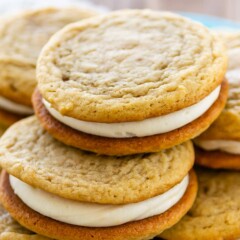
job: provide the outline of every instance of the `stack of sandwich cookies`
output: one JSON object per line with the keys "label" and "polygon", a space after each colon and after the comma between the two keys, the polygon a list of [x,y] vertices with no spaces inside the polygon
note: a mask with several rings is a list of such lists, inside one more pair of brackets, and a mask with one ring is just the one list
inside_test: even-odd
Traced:
{"label": "stack of sandwich cookies", "polygon": [[163,149],[169,148],[195,137],[201,133],[217,118],[224,106],[227,96],[227,84],[224,78],[227,63],[225,50],[221,42],[207,29],[199,24],[175,14],[145,10],[125,10],[89,19],[68,26],[55,35],[44,48],[40,56],[37,67],[38,90],[34,93],[33,102],[35,111],[43,127],[53,136],[64,143],[81,149],[108,155],[124,155],[148,152],[157,152]]}
{"label": "stack of sandwich cookies", "polygon": [[[164,233],[181,219],[192,206],[197,194],[197,180],[192,168],[194,161],[194,150],[190,139],[202,133],[218,117],[226,102],[228,86],[224,79],[226,67],[226,52],[219,38],[201,25],[174,14],[144,10],[123,11],[95,17],[68,26],[53,36],[44,48],[37,63],[37,73],[38,87],[33,96],[34,109],[37,116],[20,121],[8,129],[0,140],[0,164],[3,170],[0,180],[0,200],[4,207],[19,224],[37,234],[36,239],[43,237],[59,240],[113,240],[147,240]],[[239,236],[233,227],[232,236]]]}
{"label": "stack of sandwich cookies", "polygon": [[229,50],[228,49],[229,59],[229,67],[226,76],[229,82],[229,94],[227,102],[225,108],[219,117],[211,126],[211,127],[196,139],[195,138],[195,143],[200,148],[197,148],[196,161],[199,164],[208,167],[215,168],[236,169],[240,169],[240,113],[239,109],[240,105],[240,64],[239,60],[240,56],[240,32],[236,33],[225,33],[220,35],[225,41]]}
{"label": "stack of sandwich cookies", "polygon": [[95,15],[95,13],[74,8],[45,8],[44,9],[34,10],[21,13],[10,17],[1,18],[0,35],[0,109],[0,125],[7,127],[25,116],[33,114],[33,111],[31,101],[31,96],[36,85],[35,69],[38,56],[42,48],[53,34],[68,24]]}
{"label": "stack of sandwich cookies", "polygon": [[197,173],[199,185],[199,191],[195,202],[192,208],[186,216],[184,216],[182,220],[169,230],[164,231],[161,235],[162,239],[192,240],[233,239],[233,240],[240,239],[240,230],[239,226],[240,220],[240,190],[239,186],[240,182],[240,174],[236,171],[222,171],[202,169],[198,169]]}
{"label": "stack of sandwich cookies", "polygon": [[176,223],[183,217],[192,205],[197,191],[197,184],[195,174],[191,170],[194,160],[194,153],[192,143],[188,142],[182,144],[161,152],[120,157],[103,156],[90,153],[64,145],[50,136],[45,130],[41,129],[40,124],[35,117],[30,117],[15,124],[7,130],[1,139],[0,146],[0,163],[5,170],[1,176],[0,191],[0,198],[3,205],[16,220],[23,226],[39,234],[55,239],[85,239],[113,239],[117,240],[124,239],[150,239]]}

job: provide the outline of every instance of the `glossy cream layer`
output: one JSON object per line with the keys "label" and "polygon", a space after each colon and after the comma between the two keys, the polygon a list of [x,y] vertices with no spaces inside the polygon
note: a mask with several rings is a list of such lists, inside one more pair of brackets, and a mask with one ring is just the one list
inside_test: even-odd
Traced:
{"label": "glossy cream layer", "polygon": [[72,128],[89,134],[106,137],[115,138],[122,138],[141,137],[150,136],[163,133],[169,132],[173,130],[177,129],[193,121],[202,115],[211,107],[218,97],[220,92],[220,85],[215,90],[202,100],[199,102],[191,106],[169,114],[158,117],[148,119],[141,121],[130,122],[116,123],[103,123],[89,122],[83,121],[66,116],[62,115],[52,107],[50,103],[43,99],[43,103],[51,115],[59,121],[64,124]]}
{"label": "glossy cream layer", "polygon": [[12,101],[8,99],[1,96],[0,97],[0,108],[1,108],[10,112],[18,114],[26,115],[30,115],[34,113],[33,109],[30,107],[19,104]]}
{"label": "glossy cream layer", "polygon": [[205,150],[209,151],[218,150],[233,154],[240,154],[240,141],[224,140],[203,140],[199,141],[199,139],[195,144]]}
{"label": "glossy cream layer", "polygon": [[63,198],[33,187],[10,175],[10,183],[16,195],[30,208],[43,215],[65,223],[88,227],[107,227],[120,225],[125,223],[143,219],[160,214],[167,211],[181,199],[187,189],[189,182],[189,176],[187,176],[178,184],[166,192],[160,195],[141,202],[122,205],[109,205],[90,203],[79,202]]}

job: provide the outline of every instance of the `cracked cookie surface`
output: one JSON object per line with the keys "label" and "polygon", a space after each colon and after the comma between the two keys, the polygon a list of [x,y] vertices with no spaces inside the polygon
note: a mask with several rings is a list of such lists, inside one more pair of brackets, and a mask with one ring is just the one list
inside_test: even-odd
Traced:
{"label": "cracked cookie surface", "polygon": [[0,163],[2,167],[7,170],[10,174],[31,185],[53,193],[62,197],[80,201],[100,203],[119,204],[129,203],[142,201],[165,192],[177,184],[187,175],[193,164],[194,158],[194,153],[192,144],[190,141],[166,150],[156,153],[135,155],[122,157],[98,155],[70,147],[59,142],[50,136],[46,131],[42,129],[40,124],[36,117],[31,117],[15,124],[7,130],[0,140]]}
{"label": "cracked cookie surface", "polygon": [[170,113],[197,103],[212,92],[222,82],[226,67],[226,54],[223,44],[208,29],[197,23],[177,15],[164,12],[156,12],[149,10],[125,10],[85,20],[81,23],[72,24],[54,36],[44,48],[38,62],[37,71],[38,88],[45,99],[57,110],[62,114],[78,119],[93,122],[118,122],[137,121]]}

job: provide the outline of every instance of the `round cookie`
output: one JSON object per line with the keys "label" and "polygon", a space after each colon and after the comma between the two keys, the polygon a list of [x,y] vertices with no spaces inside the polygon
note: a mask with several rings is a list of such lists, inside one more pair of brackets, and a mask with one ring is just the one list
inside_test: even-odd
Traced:
{"label": "round cookie", "polygon": [[143,201],[149,198],[162,194],[180,182],[188,173],[192,167],[194,162],[194,153],[192,144],[190,141],[166,150],[156,153],[149,153],[122,157],[98,155],[70,147],[65,145],[51,137],[46,131],[42,129],[38,120],[34,117],[30,117],[19,122],[10,127],[1,138],[0,145],[0,164],[10,174],[31,185],[65,198],[85,202],[92,202],[104,204],[123,204]]}
{"label": "round cookie", "polygon": [[13,123],[24,117],[33,113],[32,109],[31,96],[36,85],[36,74],[35,69],[38,56],[42,48],[53,34],[69,23],[75,22],[94,15],[96,14],[88,10],[83,10],[76,8],[41,8],[43,9],[25,11],[21,13],[9,16],[6,16],[1,19],[0,34],[0,66],[1,70],[0,75],[0,123],[8,127]]}
{"label": "round cookie", "polygon": [[220,85],[224,77],[227,63],[225,49],[222,43],[204,26],[175,14],[146,10],[124,10],[85,20],[68,26],[56,34],[45,46],[40,55],[37,67],[37,73],[38,87],[44,99],[50,103],[61,114],[84,121],[109,123],[138,121],[168,114],[195,104],[211,93],[216,87]]}
{"label": "round cookie", "polygon": [[197,172],[199,184],[199,189],[197,198],[193,206],[186,216],[184,216],[182,220],[173,227],[163,232],[160,236],[164,239],[195,240],[229,239],[238,239],[240,236],[240,230],[239,226],[240,218],[240,190],[239,186],[240,180],[240,174],[236,171],[216,171],[203,169],[199,169]]}
{"label": "round cookie", "polygon": [[184,142],[200,134],[215,120],[223,108],[227,94],[226,82],[221,85],[224,77],[227,62],[224,46],[208,29],[199,24],[175,14],[145,10],[124,10],[96,17],[72,24],[55,34],[41,52],[37,66],[38,89],[33,98],[34,109],[44,128],[57,139],[69,145],[85,150],[108,155],[125,155],[148,152],[156,152]]}
{"label": "round cookie", "polygon": [[42,48],[47,42],[52,35],[66,25],[94,15],[96,14],[88,10],[87,11],[76,8],[44,8],[42,9],[28,11],[9,17],[1,18],[0,35],[0,65],[1,69],[0,78],[0,95],[11,100],[24,105],[31,106],[31,96],[36,85],[35,72],[36,62]]}
{"label": "round cookie", "polygon": [[90,240],[94,239],[99,240],[137,240],[150,239],[179,221],[186,213],[192,205],[196,196],[197,186],[197,180],[193,170],[190,174],[190,181],[187,190],[181,200],[166,212],[162,214],[142,220],[129,223],[113,227],[98,228],[80,227],[59,222],[44,216],[34,211],[28,207],[16,196],[11,188],[9,181],[8,175],[5,171],[1,176],[0,187],[0,195],[1,201],[5,207],[16,220],[20,222],[20,224],[40,234],[60,240]]}
{"label": "round cookie", "polygon": [[225,41],[228,47],[229,61],[229,68],[226,74],[226,78],[228,79],[229,83],[229,90],[228,99],[226,105],[224,109],[220,115],[212,125],[203,133],[194,140],[197,146],[199,147],[196,152],[196,162],[201,165],[208,167],[215,168],[240,169],[240,151],[237,151],[237,148],[240,148],[240,104],[240,61],[238,65],[238,60],[240,56],[240,33],[230,32],[228,33],[223,33],[220,35]]}
{"label": "round cookie", "polygon": [[227,97],[228,85],[225,80],[222,84],[221,92],[219,98],[210,109],[197,119],[190,123],[180,128],[167,133],[144,137],[120,138],[110,138],[93,135],[78,131],[58,121],[53,117],[51,115],[44,106],[42,102],[42,98],[39,92],[35,91],[33,95],[33,102],[35,113],[44,128],[54,137],[65,144],[96,153],[108,155],[126,155],[149,152],[157,152],[161,150],[169,148],[182,143],[198,135],[208,128],[211,123],[218,117],[225,105]]}
{"label": "round cookie", "polygon": [[[191,207],[197,194],[197,182],[195,174],[191,170],[194,160],[194,154],[193,147],[190,141],[158,153],[152,153],[120,157],[113,157],[94,154],[67,146],[51,137],[40,125],[36,117],[30,117],[15,124],[7,130],[0,140],[0,165],[7,171],[2,174],[0,185],[0,199],[6,209],[20,224],[37,233],[54,239],[65,240],[113,239],[118,240],[137,240],[150,239],[178,222]],[[96,212],[102,221],[96,222]],[[46,205],[43,210],[41,204]],[[37,200],[32,199],[37,195]],[[43,211],[38,209],[37,204]]]}

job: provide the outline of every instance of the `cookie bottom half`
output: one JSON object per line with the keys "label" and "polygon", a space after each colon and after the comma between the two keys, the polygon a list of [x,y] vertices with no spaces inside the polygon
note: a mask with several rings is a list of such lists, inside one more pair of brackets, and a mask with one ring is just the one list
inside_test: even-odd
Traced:
{"label": "cookie bottom half", "polygon": [[215,169],[225,169],[240,170],[240,155],[236,154],[233,154],[225,152],[219,150],[209,151],[204,150],[198,147],[195,147],[195,162],[199,165],[210,168]]}
{"label": "cookie bottom half", "polygon": [[119,226],[102,228],[82,227],[63,223],[44,216],[31,209],[20,200],[14,193],[10,185],[9,176],[4,170],[1,175],[0,188],[0,199],[3,205],[13,218],[23,226],[37,233],[54,239],[65,240],[94,240],[92,239],[101,240],[103,239],[108,240],[141,240],[150,239],[177,223],[187,212],[192,206],[196,196],[197,190],[197,179],[193,170],[189,173],[190,179],[188,187],[184,195],[178,203],[164,213],[159,215],[142,220],[128,223]]}
{"label": "cookie bottom half", "polygon": [[219,97],[207,112],[206,112],[200,117],[188,124],[180,128],[167,133],[144,137],[122,138],[110,138],[97,136],[81,132],[74,129],[60,122],[50,115],[42,102],[42,97],[38,90],[36,90],[33,96],[33,104],[35,111],[35,113],[39,119],[43,127],[54,137],[67,145],[100,154],[111,155],[127,155],[139,153],[154,152],[169,148],[182,143],[197,136],[207,129],[211,124],[219,115],[224,107],[228,96],[228,85],[226,80],[224,80],[221,89]]}

